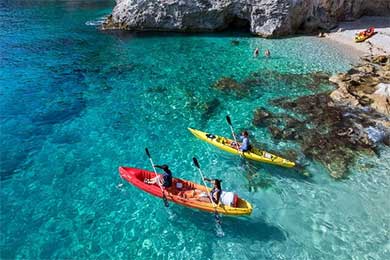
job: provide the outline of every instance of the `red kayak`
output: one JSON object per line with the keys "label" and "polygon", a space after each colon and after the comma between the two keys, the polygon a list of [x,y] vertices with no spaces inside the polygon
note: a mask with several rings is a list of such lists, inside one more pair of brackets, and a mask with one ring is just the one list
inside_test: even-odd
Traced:
{"label": "red kayak", "polygon": [[375,34],[376,34],[375,29],[374,27],[370,27],[364,31],[362,31],[356,34],[355,38],[355,42],[362,42],[369,38]]}
{"label": "red kayak", "polygon": [[[184,206],[201,210],[214,213],[215,211],[212,203],[199,200],[202,198],[207,197],[207,187],[185,180],[177,178],[173,178],[171,187],[165,189],[164,193],[167,199],[168,200]],[[161,198],[163,197],[162,192],[158,184],[150,184],[144,183],[145,179],[150,179],[156,176],[154,172],[136,168],[124,167],[119,167],[120,176],[138,188],[155,196]],[[237,195],[231,196],[234,193],[228,192],[223,192],[221,196],[221,203],[216,207],[217,213],[228,215],[250,215],[252,211],[252,207],[250,203],[245,200],[238,197]],[[223,196],[224,196],[226,204],[223,204]],[[229,198],[231,199],[229,203]]]}

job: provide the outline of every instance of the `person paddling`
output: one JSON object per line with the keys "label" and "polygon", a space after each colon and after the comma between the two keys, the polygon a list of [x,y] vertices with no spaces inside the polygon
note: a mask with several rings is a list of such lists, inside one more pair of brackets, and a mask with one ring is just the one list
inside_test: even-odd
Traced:
{"label": "person paddling", "polygon": [[240,138],[242,142],[242,143],[239,148],[240,151],[243,152],[249,151],[251,147],[250,146],[249,137],[249,133],[247,131],[243,131],[240,137]]}
{"label": "person paddling", "polygon": [[[204,180],[209,182],[213,184],[213,187],[210,193],[212,199],[215,204],[218,205],[220,201],[222,191],[221,184],[222,180],[216,179],[214,179],[204,178]],[[208,196],[207,195],[203,196],[202,197],[203,192],[202,191],[200,195],[196,196],[197,191],[198,192],[200,192],[199,190],[194,190],[193,198],[194,197],[198,197],[195,199],[206,202],[210,202],[210,200]]]}
{"label": "person paddling", "polygon": [[[242,141],[241,145],[235,143],[237,142],[233,142],[231,143],[231,147],[233,147],[237,149],[242,152],[245,152],[250,150],[251,148],[249,138],[249,133],[247,131],[243,131],[240,136],[241,141]],[[235,134],[234,134],[235,136],[237,135]]]}
{"label": "person paddling", "polygon": [[160,176],[155,177],[151,179],[145,179],[144,182],[149,184],[153,184],[157,183],[158,180],[160,184],[161,185],[165,188],[168,188],[172,186],[172,173],[168,166],[169,165],[164,164],[162,165],[154,165],[154,167],[164,170],[164,173]]}

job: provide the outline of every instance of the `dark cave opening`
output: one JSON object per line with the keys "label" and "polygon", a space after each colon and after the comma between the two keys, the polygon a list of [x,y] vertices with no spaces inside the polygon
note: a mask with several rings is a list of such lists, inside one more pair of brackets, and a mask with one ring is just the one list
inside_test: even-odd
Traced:
{"label": "dark cave opening", "polygon": [[232,17],[228,17],[230,18],[226,19],[225,27],[222,29],[225,31],[233,31],[250,32],[250,21],[246,19],[237,17],[238,16],[234,16]]}

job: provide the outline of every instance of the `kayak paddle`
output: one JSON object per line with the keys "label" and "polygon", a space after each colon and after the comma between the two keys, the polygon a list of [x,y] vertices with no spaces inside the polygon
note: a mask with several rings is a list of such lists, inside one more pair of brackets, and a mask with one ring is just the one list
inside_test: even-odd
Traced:
{"label": "kayak paddle", "polygon": [[206,184],[205,181],[203,174],[200,168],[200,166],[197,159],[194,156],[193,159],[194,164],[198,170],[200,174],[204,185],[205,185],[208,196],[214,208],[215,212],[215,217],[216,223],[220,225],[221,224],[221,220],[219,215],[217,211],[217,207],[212,198],[210,192],[209,192]]}
{"label": "kayak paddle", "polygon": [[[168,207],[169,206],[168,201],[165,195],[164,189],[162,187],[159,179],[155,179],[157,180],[156,181],[160,188],[162,192],[162,196],[165,207]],[[145,148],[145,151],[147,155],[148,156],[154,170],[154,172],[156,176],[156,178],[158,178],[157,172],[153,162],[150,154],[148,148]]]}
{"label": "kayak paddle", "polygon": [[232,127],[231,119],[229,115],[228,116],[227,114],[226,119],[230,127],[230,129],[232,133],[236,146],[237,149],[240,153],[241,158],[242,156],[242,152],[240,152],[238,143],[236,137],[235,133],[234,132],[233,125]]}

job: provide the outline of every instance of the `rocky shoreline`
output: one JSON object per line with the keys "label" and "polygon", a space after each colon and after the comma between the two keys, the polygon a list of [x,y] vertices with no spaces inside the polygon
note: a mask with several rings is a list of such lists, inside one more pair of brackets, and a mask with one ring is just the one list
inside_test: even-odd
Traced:
{"label": "rocky shoreline", "polygon": [[254,113],[253,124],[258,127],[267,127],[274,139],[279,140],[293,140],[299,143],[305,156],[321,162],[328,170],[331,176],[336,179],[345,178],[349,173],[349,168],[354,162],[357,152],[380,155],[380,148],[382,144],[390,147],[390,56],[379,56],[365,57],[362,63],[355,66],[346,73],[341,73],[328,78],[338,88],[334,91],[301,97],[295,100],[282,99],[272,101],[273,105],[279,106],[285,109],[304,116],[304,120],[281,114],[275,115],[263,108],[257,109]]}
{"label": "rocky shoreline", "polygon": [[373,15],[390,16],[390,5],[388,0],[347,0],[343,1],[329,0],[212,0],[187,0],[183,1],[165,0],[117,0],[112,13],[102,25],[102,29],[118,29],[140,31],[165,31],[188,32],[200,32],[219,31],[232,28],[239,28],[250,31],[252,34],[264,37],[270,37],[293,34],[299,32],[314,32],[319,30],[328,31],[337,26],[338,22],[348,20],[354,20],[364,15]]}
{"label": "rocky shoreline", "polygon": [[[275,141],[294,141],[300,145],[302,151],[286,151],[283,156],[294,160],[300,154],[320,162],[326,167],[333,178],[340,179],[348,176],[350,167],[354,162],[357,154],[364,153],[379,156],[382,143],[390,147],[390,57],[379,43],[386,40],[388,27],[382,27],[373,47],[368,40],[370,55],[361,57],[361,62],[346,72],[331,76],[321,73],[314,73],[309,75],[285,74],[274,71],[265,71],[257,72],[241,82],[229,77],[223,77],[214,83],[211,88],[238,99],[247,98],[257,99],[256,89],[267,83],[267,78],[285,80],[317,92],[324,85],[334,84],[336,90],[318,94],[300,97],[294,100],[287,98],[271,101],[272,105],[280,107],[300,116],[296,117],[285,114],[275,114],[262,107],[253,111],[253,128],[267,128]],[[390,3],[386,0],[363,1],[357,0],[336,1],[332,0],[281,0],[237,1],[211,0],[177,1],[165,0],[151,1],[117,0],[117,4],[112,13],[102,25],[102,29],[120,29],[140,31],[168,31],[191,32],[216,31],[232,28],[246,28],[253,34],[265,37],[293,34],[299,32],[325,31],[335,27],[339,21],[358,19],[362,14],[383,15],[390,15]],[[347,31],[339,29],[328,38],[349,45],[352,49],[356,48],[353,38],[356,23],[350,23]],[[217,99],[212,99],[200,105],[203,111],[202,118],[207,120],[222,103]],[[377,22],[389,21],[385,18],[377,18]],[[344,34],[347,40],[340,40]],[[240,44],[236,40],[232,45]],[[373,56],[380,51],[380,55]]]}
{"label": "rocky shoreline", "polygon": [[378,56],[366,57],[362,59],[363,63],[359,64],[351,69],[346,73],[341,73],[333,76],[329,79],[332,83],[336,84],[338,88],[332,92],[330,96],[334,102],[340,105],[351,106],[357,108],[365,109],[369,108],[385,115],[390,116],[390,56],[380,55]]}
{"label": "rocky shoreline", "polygon": [[271,105],[283,108],[287,113],[274,113],[264,107],[260,107],[253,111],[252,132],[259,128],[267,129],[276,143],[282,141],[287,142],[291,141],[299,144],[300,150],[282,151],[275,151],[284,157],[294,160],[298,160],[301,164],[305,164],[304,157],[318,161],[326,167],[333,178],[340,179],[347,177],[349,173],[349,169],[359,154],[379,155],[383,145],[390,146],[390,76],[390,56],[379,55],[363,57],[362,63],[356,65],[347,72],[331,76],[325,73],[295,74],[286,74],[275,71],[264,71],[253,73],[247,78],[241,81],[227,77],[223,77],[211,85],[212,88],[237,99],[248,98],[256,99],[256,89],[268,84],[267,79],[276,79],[317,91],[330,84],[335,86],[335,90],[293,99],[286,97],[270,101]]}

